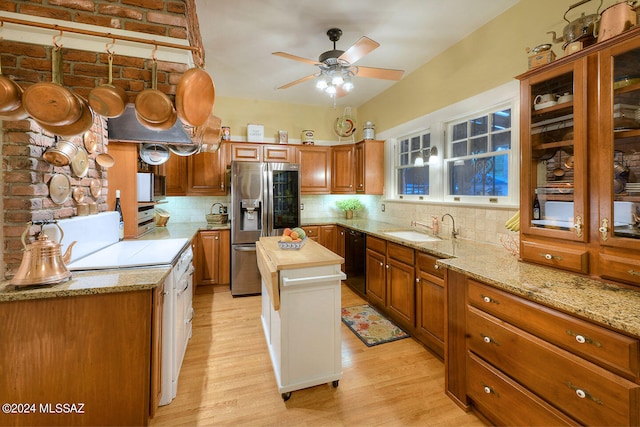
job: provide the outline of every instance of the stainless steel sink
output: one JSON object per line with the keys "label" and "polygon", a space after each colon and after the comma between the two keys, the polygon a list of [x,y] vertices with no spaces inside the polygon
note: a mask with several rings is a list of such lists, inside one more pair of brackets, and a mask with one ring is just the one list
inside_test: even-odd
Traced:
{"label": "stainless steel sink", "polygon": [[422,233],[412,230],[398,230],[396,231],[382,231],[382,234],[384,234],[401,239],[406,240],[413,242],[419,242],[440,241],[441,239],[437,237]]}

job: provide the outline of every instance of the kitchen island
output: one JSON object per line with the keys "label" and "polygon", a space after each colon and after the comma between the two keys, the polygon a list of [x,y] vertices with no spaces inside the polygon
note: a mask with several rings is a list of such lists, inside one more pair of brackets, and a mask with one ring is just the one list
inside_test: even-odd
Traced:
{"label": "kitchen island", "polygon": [[289,400],[292,391],[330,382],[336,387],[342,375],[341,354],[341,282],[345,277],[339,268],[344,259],[308,238],[301,250],[285,250],[278,247],[279,237],[261,237],[256,245],[258,265],[262,278],[262,322],[278,386],[284,400]]}

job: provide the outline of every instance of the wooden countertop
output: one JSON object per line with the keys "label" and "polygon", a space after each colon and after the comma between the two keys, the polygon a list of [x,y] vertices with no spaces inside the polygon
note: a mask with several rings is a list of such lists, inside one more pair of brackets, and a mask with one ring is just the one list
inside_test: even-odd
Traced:
{"label": "wooden countertop", "polygon": [[280,303],[279,292],[279,282],[278,271],[322,266],[340,264],[344,264],[344,259],[338,255],[312,240],[308,239],[303,247],[298,250],[294,250],[280,249],[278,245],[280,237],[276,236],[270,237],[263,237],[256,243],[257,259],[258,267],[265,284],[274,308],[274,310],[279,310]]}

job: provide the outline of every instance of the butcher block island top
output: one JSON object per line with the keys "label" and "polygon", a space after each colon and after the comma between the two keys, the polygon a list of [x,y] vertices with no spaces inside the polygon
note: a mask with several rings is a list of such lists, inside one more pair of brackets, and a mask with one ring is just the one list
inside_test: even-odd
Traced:
{"label": "butcher block island top", "polygon": [[278,281],[278,271],[285,270],[340,264],[344,264],[344,259],[328,249],[308,238],[303,247],[297,250],[289,249],[282,249],[277,245],[281,237],[275,236],[270,237],[261,237],[256,244],[258,267],[265,283],[275,310],[279,310],[280,303]]}

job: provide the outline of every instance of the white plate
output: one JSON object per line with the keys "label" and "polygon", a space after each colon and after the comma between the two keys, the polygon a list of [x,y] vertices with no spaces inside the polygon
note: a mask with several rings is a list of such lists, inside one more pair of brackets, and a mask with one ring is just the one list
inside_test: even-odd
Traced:
{"label": "white plate", "polygon": [[537,104],[534,104],[534,109],[537,110],[538,110],[551,107],[557,105],[557,101],[549,101],[541,103]]}

